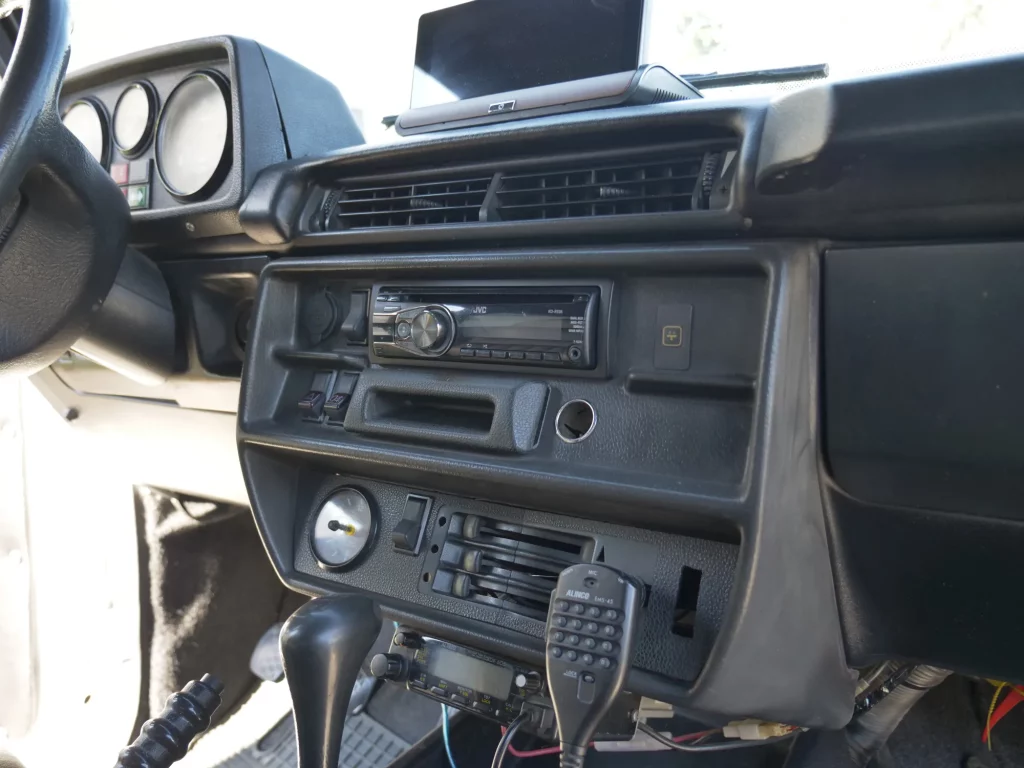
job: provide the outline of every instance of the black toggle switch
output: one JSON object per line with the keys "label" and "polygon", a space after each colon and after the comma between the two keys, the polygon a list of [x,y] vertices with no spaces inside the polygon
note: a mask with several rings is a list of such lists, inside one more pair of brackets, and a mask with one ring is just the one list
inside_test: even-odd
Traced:
{"label": "black toggle switch", "polygon": [[324,403],[324,392],[317,390],[311,390],[304,395],[298,402],[298,408],[304,415],[316,418],[320,417]]}
{"label": "black toggle switch", "polygon": [[340,327],[341,334],[351,343],[365,344],[367,336],[367,313],[368,291],[353,291],[350,296],[350,302],[348,312]]}
{"label": "black toggle switch", "polygon": [[323,405],[323,410],[327,415],[329,419],[338,420],[342,418],[347,410],[348,403],[350,396],[348,393],[340,392],[335,392]]}
{"label": "black toggle switch", "polygon": [[405,554],[418,555],[421,547],[431,503],[431,498],[409,494],[407,498],[402,517],[393,530],[392,539],[394,550]]}

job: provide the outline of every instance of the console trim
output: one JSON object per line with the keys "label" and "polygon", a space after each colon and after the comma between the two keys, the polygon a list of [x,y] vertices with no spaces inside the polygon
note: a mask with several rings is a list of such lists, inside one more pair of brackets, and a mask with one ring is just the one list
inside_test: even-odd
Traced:
{"label": "console trim", "polygon": [[[828,546],[817,461],[819,456],[817,410],[819,246],[816,242],[768,242],[612,248],[520,249],[471,253],[366,255],[278,260],[262,273],[253,336],[248,348],[239,413],[238,444],[255,517],[274,565],[285,583],[330,593],[340,587],[303,576],[297,568],[294,541],[299,501],[306,493],[298,473],[302,466],[384,480],[388,483],[645,528],[740,541],[739,559],[726,617],[701,673],[689,688],[677,680],[675,697],[692,709],[725,717],[752,716],[809,727],[841,728],[851,719],[856,677],[846,664]],[[316,424],[276,420],[282,383],[266,347],[294,336],[294,317],[286,317],[288,308],[298,308],[301,279],[398,282],[447,275],[512,279],[525,268],[548,279],[608,274],[628,283],[629,276],[689,276],[695,280],[737,276],[762,277],[765,302],[757,346],[759,354],[750,406],[753,422],[742,479],[734,484],[573,462],[554,463],[532,454],[506,459],[363,440],[340,441]],[[414,605],[410,617],[435,615]],[[616,378],[628,372],[614,368]]]}

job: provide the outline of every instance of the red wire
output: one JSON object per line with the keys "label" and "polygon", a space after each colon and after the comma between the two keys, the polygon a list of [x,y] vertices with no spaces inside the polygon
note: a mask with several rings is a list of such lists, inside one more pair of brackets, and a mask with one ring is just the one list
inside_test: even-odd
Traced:
{"label": "red wire", "polygon": [[707,730],[707,731],[685,734],[680,736],[672,737],[672,741],[679,743],[696,739],[711,735],[718,732],[718,729]]}
{"label": "red wire", "polygon": [[[555,754],[559,754],[561,750],[559,746],[555,746],[531,750],[519,750],[509,744],[508,749],[509,753],[518,758],[527,758]],[[717,732],[715,729],[706,731],[693,733],[672,737],[672,741],[679,743],[697,739]],[[506,732],[506,727],[501,728],[503,734]],[[590,742],[590,746],[593,746],[594,742]]]}
{"label": "red wire", "polygon": [[555,746],[532,750],[527,750],[519,751],[509,744],[508,751],[514,756],[520,758],[538,757],[540,756],[554,754],[558,754],[562,751],[559,746]]}
{"label": "red wire", "polygon": [[990,737],[991,731],[999,721],[1003,718],[1024,699],[1020,691],[1015,687],[1011,687],[1010,692],[1000,705],[994,710],[991,716],[990,721],[982,736],[983,743],[986,743]]}

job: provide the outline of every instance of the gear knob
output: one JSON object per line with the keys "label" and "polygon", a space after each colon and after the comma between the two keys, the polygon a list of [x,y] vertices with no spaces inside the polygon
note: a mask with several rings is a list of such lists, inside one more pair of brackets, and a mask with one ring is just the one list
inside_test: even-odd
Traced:
{"label": "gear knob", "polygon": [[280,640],[285,672],[293,704],[299,768],[337,768],[341,741],[350,697],[361,666],[379,633],[382,623],[376,605],[368,598],[356,595],[316,598],[294,612],[282,628]]}

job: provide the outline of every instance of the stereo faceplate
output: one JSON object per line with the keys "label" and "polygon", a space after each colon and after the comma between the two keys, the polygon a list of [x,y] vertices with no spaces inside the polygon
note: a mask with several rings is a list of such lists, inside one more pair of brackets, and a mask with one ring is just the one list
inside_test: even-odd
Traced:
{"label": "stereo faceplate", "polygon": [[429,358],[468,364],[488,363],[515,366],[536,366],[582,370],[593,369],[596,364],[596,339],[600,289],[595,287],[509,285],[479,286],[374,286],[372,306],[372,352],[377,362]]}

